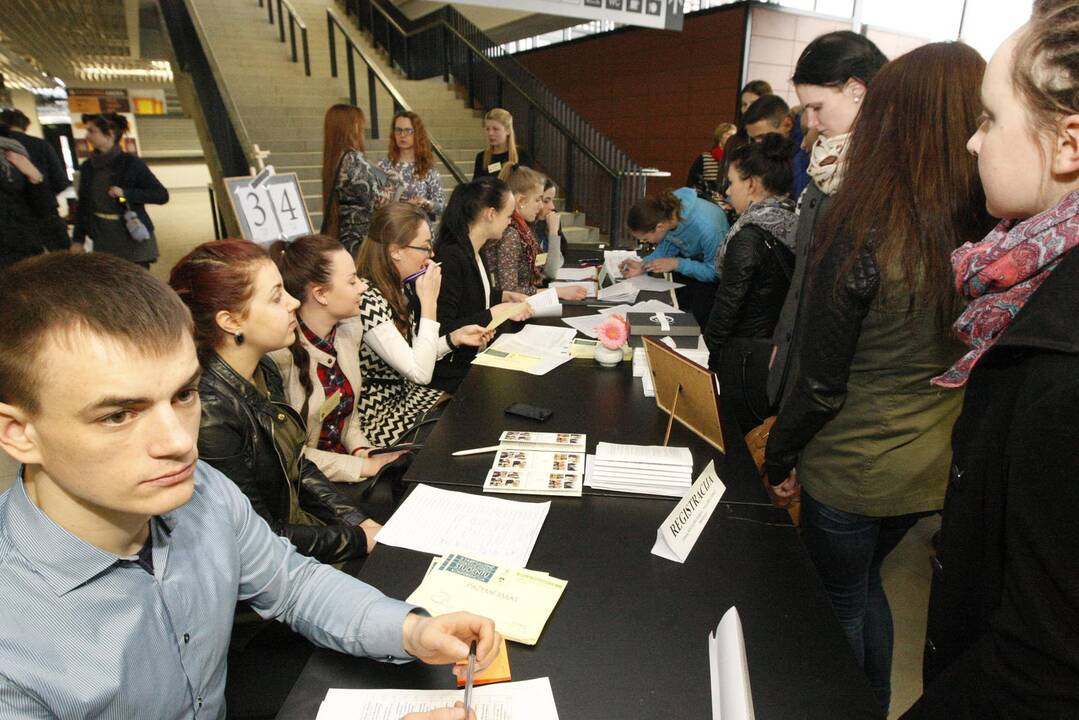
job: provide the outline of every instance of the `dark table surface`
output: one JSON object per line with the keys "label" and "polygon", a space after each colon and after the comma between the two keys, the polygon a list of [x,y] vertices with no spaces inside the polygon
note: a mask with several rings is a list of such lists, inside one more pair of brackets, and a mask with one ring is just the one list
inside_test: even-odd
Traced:
{"label": "dark table surface", "polygon": [[[730,419],[724,422],[726,453],[719,452],[676,423],[670,444],[691,447],[697,473],[712,459],[728,489],[685,565],[650,555],[657,531],[675,500],[590,492],[580,498],[555,498],[528,565],[570,582],[536,647],[509,644],[511,668],[516,680],[550,676],[560,718],[710,718],[710,700],[707,637],[728,607],[737,606],[742,619],[756,715],[760,720],[878,718],[880,712],[847,644],[804,549],[785,513],[769,506],[738,427]],[[405,479],[479,493],[493,454],[452,459],[451,451],[495,444],[502,429],[587,432],[590,453],[599,441],[659,445],[667,420],[631,375],[629,363],[607,370],[590,361],[574,360],[543,376],[479,367],[473,368],[407,473]],[[328,688],[452,688],[455,682],[446,667],[392,666],[319,649],[312,656],[277,717],[281,720],[313,719]],[[406,598],[420,583],[431,556],[395,547],[379,546],[363,567],[359,577],[394,597]],[[543,424],[502,413],[514,401],[552,408],[554,416]],[[519,501],[544,501],[549,498],[517,495]]]}

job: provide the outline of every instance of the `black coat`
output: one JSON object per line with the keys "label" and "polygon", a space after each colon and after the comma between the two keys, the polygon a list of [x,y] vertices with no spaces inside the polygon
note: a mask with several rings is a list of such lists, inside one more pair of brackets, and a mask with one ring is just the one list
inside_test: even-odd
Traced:
{"label": "black coat", "polygon": [[953,460],[930,599],[924,669],[925,695],[906,715],[905,719],[991,720],[1053,720],[1079,717],[1079,397],[1079,252],[1072,250],[1031,298],[970,375],[962,413],[953,430]]}
{"label": "black coat", "polygon": [[[477,263],[470,243],[466,237],[465,244],[453,242],[442,242],[436,249],[436,259],[441,263],[442,281],[438,300],[437,317],[440,324],[440,333],[447,334],[466,325],[475,324],[486,326],[493,319],[487,306],[496,304],[501,293],[492,285],[489,297],[485,292],[480,267]],[[454,392],[467,372],[476,354],[476,348],[462,346],[437,361],[430,386],[449,392]]]}
{"label": "black coat", "polygon": [[[501,170],[490,172],[484,162],[485,151],[480,151],[477,155],[474,162],[473,180],[485,177],[494,177],[498,175]],[[530,167],[534,167],[534,161],[528,150],[518,147],[518,166]],[[504,166],[508,161],[508,150],[507,152],[492,155],[492,164],[497,163]]]}
{"label": "black coat", "polygon": [[300,507],[328,525],[318,526],[289,523],[290,501],[289,480],[273,439],[273,426],[287,413],[303,426],[303,420],[285,400],[282,378],[272,360],[264,358],[259,362],[271,399],[265,397],[218,356],[214,353],[203,361],[203,373],[199,388],[202,405],[202,416],[198,440],[199,456],[234,481],[249,499],[255,511],[279,534],[289,539],[301,553],[327,563],[336,563],[367,555],[366,533],[358,526],[367,516],[333,486],[316,465],[305,457],[300,458],[300,478],[292,480],[297,484]]}
{"label": "black coat", "polygon": [[[717,361],[724,342],[730,338],[770,338],[774,330],[790,284],[790,277],[794,264],[794,254],[770,233],[759,226],[746,224],[735,236],[728,239],[720,276],[720,281],[704,335],[706,344],[713,359]],[[709,361],[713,368],[719,366]]]}
{"label": "black coat", "polygon": [[30,158],[34,165],[45,176],[45,181],[53,195],[59,194],[71,184],[67,174],[67,169],[50,143],[44,139],[29,135],[20,131],[12,130],[10,134],[11,138],[18,141],[25,147]]}
{"label": "black coat", "polygon": [[[154,226],[145,208],[145,204],[166,204],[169,199],[169,192],[160,182],[142,159],[130,153],[120,152],[116,160],[110,164],[109,168],[112,173],[110,184],[122,188],[129,208],[135,212],[149,231],[153,232]],[[75,223],[73,242],[82,243],[91,229],[91,218],[95,210],[91,192],[95,170],[91,161],[86,159],[80,166],[78,193],[79,200]]]}
{"label": "black coat", "polygon": [[0,170],[0,269],[48,249],[54,249],[40,231],[43,219],[51,216],[56,219],[56,202],[46,182],[31,184],[20,171],[12,167],[6,173]]}

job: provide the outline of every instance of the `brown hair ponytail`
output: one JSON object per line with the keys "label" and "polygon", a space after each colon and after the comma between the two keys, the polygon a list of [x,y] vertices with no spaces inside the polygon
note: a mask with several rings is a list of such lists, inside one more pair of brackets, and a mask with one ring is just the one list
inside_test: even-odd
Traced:
{"label": "brown hair ponytail", "polygon": [[[281,274],[285,290],[302,303],[306,297],[309,285],[324,285],[330,282],[330,269],[332,253],[346,249],[341,243],[332,237],[317,234],[300,237],[290,242],[277,240],[270,248],[270,257],[277,266]],[[306,419],[309,401],[314,389],[310,374],[310,356],[300,339],[299,332],[289,348],[294,364],[299,372],[299,379],[305,394],[301,415]]]}
{"label": "brown hair ponytail", "polygon": [[677,224],[681,221],[681,201],[671,190],[665,190],[656,196],[644,198],[636,202],[630,209],[627,219],[627,225],[631,231],[641,233],[648,233],[653,231],[660,222],[672,220]]}

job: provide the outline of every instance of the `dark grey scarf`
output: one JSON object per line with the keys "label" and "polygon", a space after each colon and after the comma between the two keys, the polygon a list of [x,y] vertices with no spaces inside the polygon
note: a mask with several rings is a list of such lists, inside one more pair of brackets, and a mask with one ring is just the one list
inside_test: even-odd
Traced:
{"label": "dark grey scarf", "polygon": [[795,234],[797,219],[794,202],[788,197],[784,195],[770,197],[756,202],[749,206],[732,226],[723,245],[716,256],[716,269],[721,271],[729,240],[737,235],[742,228],[748,225],[756,225],[773,236],[789,249],[794,251]]}

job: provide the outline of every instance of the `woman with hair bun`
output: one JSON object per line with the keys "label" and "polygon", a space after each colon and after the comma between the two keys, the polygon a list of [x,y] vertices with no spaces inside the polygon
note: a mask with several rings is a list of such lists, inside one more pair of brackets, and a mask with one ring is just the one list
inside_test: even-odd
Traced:
{"label": "woman with hair bun", "polygon": [[[721,357],[728,340],[740,338],[767,339],[771,337],[787,292],[794,263],[793,230],[797,220],[793,202],[787,195],[792,177],[790,158],[792,150],[791,142],[778,133],[770,133],[759,142],[743,146],[734,151],[729,159],[727,199],[739,216],[715,259],[720,281],[704,336],[710,355],[709,365],[714,370],[721,371]],[[743,377],[725,377],[720,373],[725,396],[731,396],[735,387],[753,399],[754,407],[767,412],[766,402],[762,403],[765,387],[745,387]],[[748,429],[764,419],[741,412],[743,404],[737,403],[739,423]]]}
{"label": "woman with hair bun", "polygon": [[656,196],[643,198],[633,205],[628,213],[627,224],[632,236],[639,242],[655,246],[655,250],[640,261],[630,260],[623,263],[622,272],[628,278],[648,272],[674,272],[676,280],[684,285],[675,292],[683,309],[692,312],[700,327],[706,327],[718,284],[718,273],[714,261],[730,226],[723,209],[711,202],[700,198],[692,188],[680,188],[674,191],[666,190]]}
{"label": "woman with hair bun", "polygon": [[[110,253],[129,260],[148,268],[159,256],[153,224],[144,206],[148,204],[166,204],[170,195],[141,158],[123,150],[123,138],[128,129],[128,122],[122,114],[105,113],[98,115],[83,115],[83,121],[86,125],[86,138],[93,147],[91,157],[82,163],[79,170],[78,205],[72,243],[80,246],[88,236],[93,240],[93,251]],[[148,239],[136,240],[129,231],[123,215],[129,210],[134,211],[149,234]]]}
{"label": "woman with hair bun", "polygon": [[308,235],[289,242],[279,241],[271,247],[270,254],[281,274],[285,290],[301,303],[295,314],[299,330],[289,347],[273,350],[269,354],[282,375],[286,399],[305,421],[307,428],[305,455],[316,463],[326,476],[333,481],[356,483],[377,475],[383,466],[397,458],[396,454],[386,453],[373,458],[366,457],[371,444],[364,432],[359,411],[362,377],[359,361],[362,327],[357,318],[360,302],[367,289],[367,284],[358,278],[352,258],[339,241],[324,235]]}
{"label": "woman with hair bun", "polygon": [[249,241],[229,239],[203,243],[178,262],[171,272],[169,283],[191,311],[202,374],[199,384],[202,414],[198,439],[199,457],[229,477],[246,494],[254,510],[279,534],[287,538],[299,552],[325,563],[336,564],[366,556],[374,548],[376,535],[381,526],[341,493],[304,451],[307,434],[304,418],[286,400],[281,373],[266,354],[292,345],[298,325],[295,314],[300,302],[286,291],[281,274],[264,249]]}

